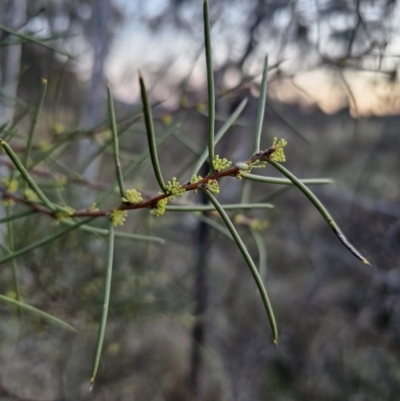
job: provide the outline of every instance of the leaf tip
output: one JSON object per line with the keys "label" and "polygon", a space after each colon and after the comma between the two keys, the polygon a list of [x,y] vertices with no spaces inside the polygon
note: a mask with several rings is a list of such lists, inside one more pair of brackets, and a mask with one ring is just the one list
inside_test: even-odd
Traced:
{"label": "leaf tip", "polygon": [[362,261],[364,264],[369,266],[372,267],[371,263],[365,258],[363,258]]}
{"label": "leaf tip", "polygon": [[278,345],[278,340],[276,338],[273,340],[274,348],[276,349]]}
{"label": "leaf tip", "polygon": [[95,378],[93,376],[90,380],[89,392],[90,391],[92,391],[94,383]]}

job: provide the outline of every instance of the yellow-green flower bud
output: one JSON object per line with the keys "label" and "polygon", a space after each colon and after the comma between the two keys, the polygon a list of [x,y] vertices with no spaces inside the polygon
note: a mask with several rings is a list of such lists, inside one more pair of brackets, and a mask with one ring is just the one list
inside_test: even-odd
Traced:
{"label": "yellow-green flower bud", "polygon": [[63,220],[67,220],[71,218],[71,216],[75,213],[75,209],[74,209],[71,207],[67,206],[63,206],[65,210],[59,211],[57,211],[55,217],[57,222],[59,222]]}
{"label": "yellow-green flower bud", "polygon": [[286,160],[283,149],[287,144],[287,141],[284,139],[280,139],[279,142],[275,136],[273,140],[272,148],[275,148],[275,150],[269,157],[270,160],[278,162],[285,162]]}
{"label": "yellow-green flower bud", "polygon": [[29,201],[30,202],[36,202],[38,199],[38,197],[36,193],[31,189],[27,189],[24,191],[24,195],[25,199]]}
{"label": "yellow-green flower bud", "polygon": [[112,211],[109,216],[114,226],[123,226],[127,217],[127,212],[126,210],[122,210],[116,209]]}
{"label": "yellow-green flower bud", "polygon": [[[164,198],[164,199],[159,200],[156,204],[151,210],[151,214],[155,215],[157,217],[164,215],[166,208],[166,206],[168,202],[168,198]],[[158,193],[161,194],[163,193]]]}
{"label": "yellow-green flower bud", "polygon": [[15,205],[15,201],[11,198],[4,198],[2,202],[2,205],[8,207],[6,206],[10,206],[10,207]]}
{"label": "yellow-green flower bud", "polygon": [[227,160],[226,158],[221,159],[219,156],[220,155],[215,155],[213,162],[212,160],[213,169],[216,173],[217,172],[228,169],[231,166],[232,162]]}
{"label": "yellow-green flower bud", "polygon": [[262,231],[268,228],[269,226],[269,221],[265,220],[254,219],[250,224],[250,227],[258,231]]}
{"label": "yellow-green flower bud", "polygon": [[121,198],[124,203],[128,203],[133,204],[138,203],[143,201],[143,199],[140,192],[135,189],[130,189],[125,191],[125,197]]}
{"label": "yellow-green flower bud", "polygon": [[210,192],[218,194],[219,192],[219,185],[217,180],[213,179],[207,182],[207,188]]}
{"label": "yellow-green flower bud", "polygon": [[15,193],[18,189],[18,181],[14,179],[9,179],[5,178],[4,177],[3,182],[5,185],[7,191],[11,193]]}
{"label": "yellow-green flower bud", "polygon": [[204,178],[203,177],[199,175],[195,175],[191,178],[190,183],[194,184],[192,183],[195,183],[200,181]]}
{"label": "yellow-green flower bud", "polygon": [[95,212],[99,211],[99,208],[98,208],[96,203],[92,203],[90,207],[87,209],[91,212]]}
{"label": "yellow-green flower bud", "polygon": [[166,188],[167,194],[171,200],[175,199],[175,197],[182,197],[185,190],[182,186],[177,180],[176,177],[173,177],[172,180],[167,182]]}

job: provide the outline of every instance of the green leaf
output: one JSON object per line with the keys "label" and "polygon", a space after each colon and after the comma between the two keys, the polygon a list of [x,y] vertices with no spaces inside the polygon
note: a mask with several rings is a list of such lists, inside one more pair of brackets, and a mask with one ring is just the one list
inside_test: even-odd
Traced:
{"label": "green leaf", "polygon": [[[165,207],[167,211],[180,212],[197,212],[212,211],[216,208],[212,205],[184,205],[180,206],[170,205]],[[232,204],[220,205],[226,210],[243,210],[264,209],[269,209],[274,208],[274,205],[267,203],[242,203],[238,204]]]}
{"label": "green leaf", "polygon": [[280,164],[271,160],[267,161],[272,165],[292,182],[296,187],[300,189],[313,204],[323,217],[329,225],[335,234],[342,243],[354,256],[365,264],[371,266],[367,259],[349,242],[340,229],[330,214],[327,210],[319,200],[306,186],[303,182],[293,175],[293,174]]}
{"label": "green leaf", "polygon": [[149,150],[153,168],[157,181],[162,191],[166,193],[165,185],[159,163],[157,152],[152,114],[152,113],[145,86],[143,79],[141,75],[139,75],[139,80],[141,92],[142,101],[143,105],[143,110],[145,121],[148,143]]}
{"label": "green leaf", "polygon": [[57,49],[57,48],[50,45],[48,45],[42,40],[37,39],[31,36],[25,35],[17,32],[11,29],[4,26],[5,25],[0,25],[0,30],[2,30],[14,36],[24,40],[25,41],[31,42],[39,45],[50,50],[52,50],[62,55],[66,56],[70,58],[73,58],[70,54],[61,50]]}
{"label": "green leaf", "polygon": [[98,335],[94,360],[92,374],[90,381],[90,389],[91,389],[95,380],[100,362],[106,327],[109,306],[111,286],[112,276],[113,261],[114,249],[114,226],[110,220],[109,230],[108,249],[108,253],[104,293],[103,306],[101,320]]}
{"label": "green leaf", "polygon": [[260,90],[260,95],[259,100],[257,117],[256,124],[256,129],[254,143],[254,154],[261,150],[260,149],[261,136],[264,117],[267,93],[267,86],[268,64],[268,56],[266,56],[264,60],[264,66],[261,85]]}
{"label": "green leaf", "polygon": [[243,256],[252,274],[258,288],[266,310],[272,331],[273,335],[273,340],[276,347],[278,338],[278,333],[275,319],[271,304],[270,303],[269,298],[259,273],[246,247],[228,216],[217,200],[209,190],[203,189],[206,193],[211,202],[215,207],[218,212],[225,223],[232,236]]}
{"label": "green leaf", "polygon": [[33,250],[41,247],[59,238],[76,229],[80,226],[84,224],[88,223],[94,219],[92,218],[86,218],[75,224],[48,236],[23,248],[12,253],[0,259],[0,265],[12,260],[29,252]]}
{"label": "green leaf", "polygon": [[114,157],[116,169],[116,173],[119,186],[121,199],[125,196],[125,191],[122,172],[121,165],[119,157],[119,151],[118,136],[117,127],[114,108],[113,100],[110,87],[108,84],[107,86],[108,111],[113,141]]}
{"label": "green leaf", "polygon": [[207,0],[204,0],[203,7],[204,30],[206,63],[207,75],[208,101],[208,155],[210,167],[212,170],[212,162],[214,159],[214,148],[215,144],[214,140],[215,120],[215,95],[214,82],[212,60],[211,38],[210,29],[209,11],[208,4]]}
{"label": "green leaf", "polygon": [[[215,137],[214,144],[215,146],[219,142],[228,130],[233,124],[240,115],[247,103],[248,99],[246,97],[239,105],[232,114],[226,121],[217,133]],[[197,175],[201,167],[207,158],[208,152],[208,147],[202,153],[192,171],[190,177]]]}
{"label": "green leaf", "polygon": [[11,305],[16,306],[22,310],[39,316],[49,322],[57,325],[67,330],[71,331],[76,332],[76,329],[67,323],[58,318],[51,315],[38,309],[23,302],[18,301],[12,298],[0,294],[0,300]]}
{"label": "green leaf", "polygon": [[[246,173],[242,173],[242,177],[246,179],[259,182],[272,184],[287,185],[296,185],[289,179],[284,179],[272,177],[268,177],[262,176]],[[304,179],[298,180],[305,185],[318,185],[333,184],[334,180],[326,178],[319,179]]]}
{"label": "green leaf", "polygon": [[56,210],[56,208],[44,194],[29,174],[10,146],[4,140],[0,139],[0,145],[2,145],[4,149],[22,176],[39,198],[45,205],[47,207],[51,210]]}
{"label": "green leaf", "polygon": [[42,78],[41,83],[41,88],[39,98],[35,109],[33,115],[31,123],[26,147],[22,163],[28,170],[29,159],[32,146],[32,142],[36,127],[37,123],[42,107],[46,92],[47,86],[47,79]]}

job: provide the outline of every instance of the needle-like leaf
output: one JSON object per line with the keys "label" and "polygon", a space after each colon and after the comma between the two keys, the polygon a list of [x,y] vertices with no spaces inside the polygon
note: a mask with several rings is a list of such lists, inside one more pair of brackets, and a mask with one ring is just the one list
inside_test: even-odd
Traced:
{"label": "needle-like leaf", "polygon": [[114,246],[114,227],[112,222],[110,220],[108,243],[108,253],[106,273],[104,291],[103,306],[100,326],[99,329],[95,354],[93,366],[92,375],[90,381],[90,390],[94,383],[98,370],[100,362],[104,338],[108,314],[111,287],[112,273],[113,264]]}
{"label": "needle-like leaf", "polygon": [[209,190],[204,189],[208,197],[213,205],[220,215],[226,225],[232,236],[239,248],[245,260],[248,265],[258,288],[261,296],[268,316],[272,331],[273,335],[273,341],[276,347],[278,339],[278,334],[277,327],[274,315],[270,301],[262,280],[258,271],[246,247],[228,216],[217,200]]}

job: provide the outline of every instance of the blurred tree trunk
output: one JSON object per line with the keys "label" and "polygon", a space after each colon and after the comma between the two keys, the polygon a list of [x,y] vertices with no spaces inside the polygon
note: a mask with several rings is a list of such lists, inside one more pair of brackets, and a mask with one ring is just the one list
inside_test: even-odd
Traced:
{"label": "blurred tree trunk", "polygon": [[[21,57],[21,45],[3,46],[0,51],[0,81],[1,85],[0,102],[0,125],[11,122],[14,116],[18,85],[19,80]],[[0,17],[1,23],[10,28],[18,30],[19,27],[22,26],[26,18],[26,4],[25,0],[8,0],[0,3]],[[9,35],[3,31],[0,36],[1,41]]]}
{"label": "blurred tree trunk", "polygon": [[[84,128],[89,129],[100,123],[104,114],[105,94],[104,65],[110,46],[110,36],[108,20],[111,13],[110,0],[98,0],[94,3],[91,36],[91,43],[94,51],[91,81],[87,96],[86,105],[86,109],[83,118],[83,124]],[[93,153],[97,150],[98,146],[92,139],[88,138],[81,141],[79,151],[79,162],[82,163]],[[100,158],[96,158],[88,167],[85,172],[86,179],[96,180],[99,171],[100,163]]]}

